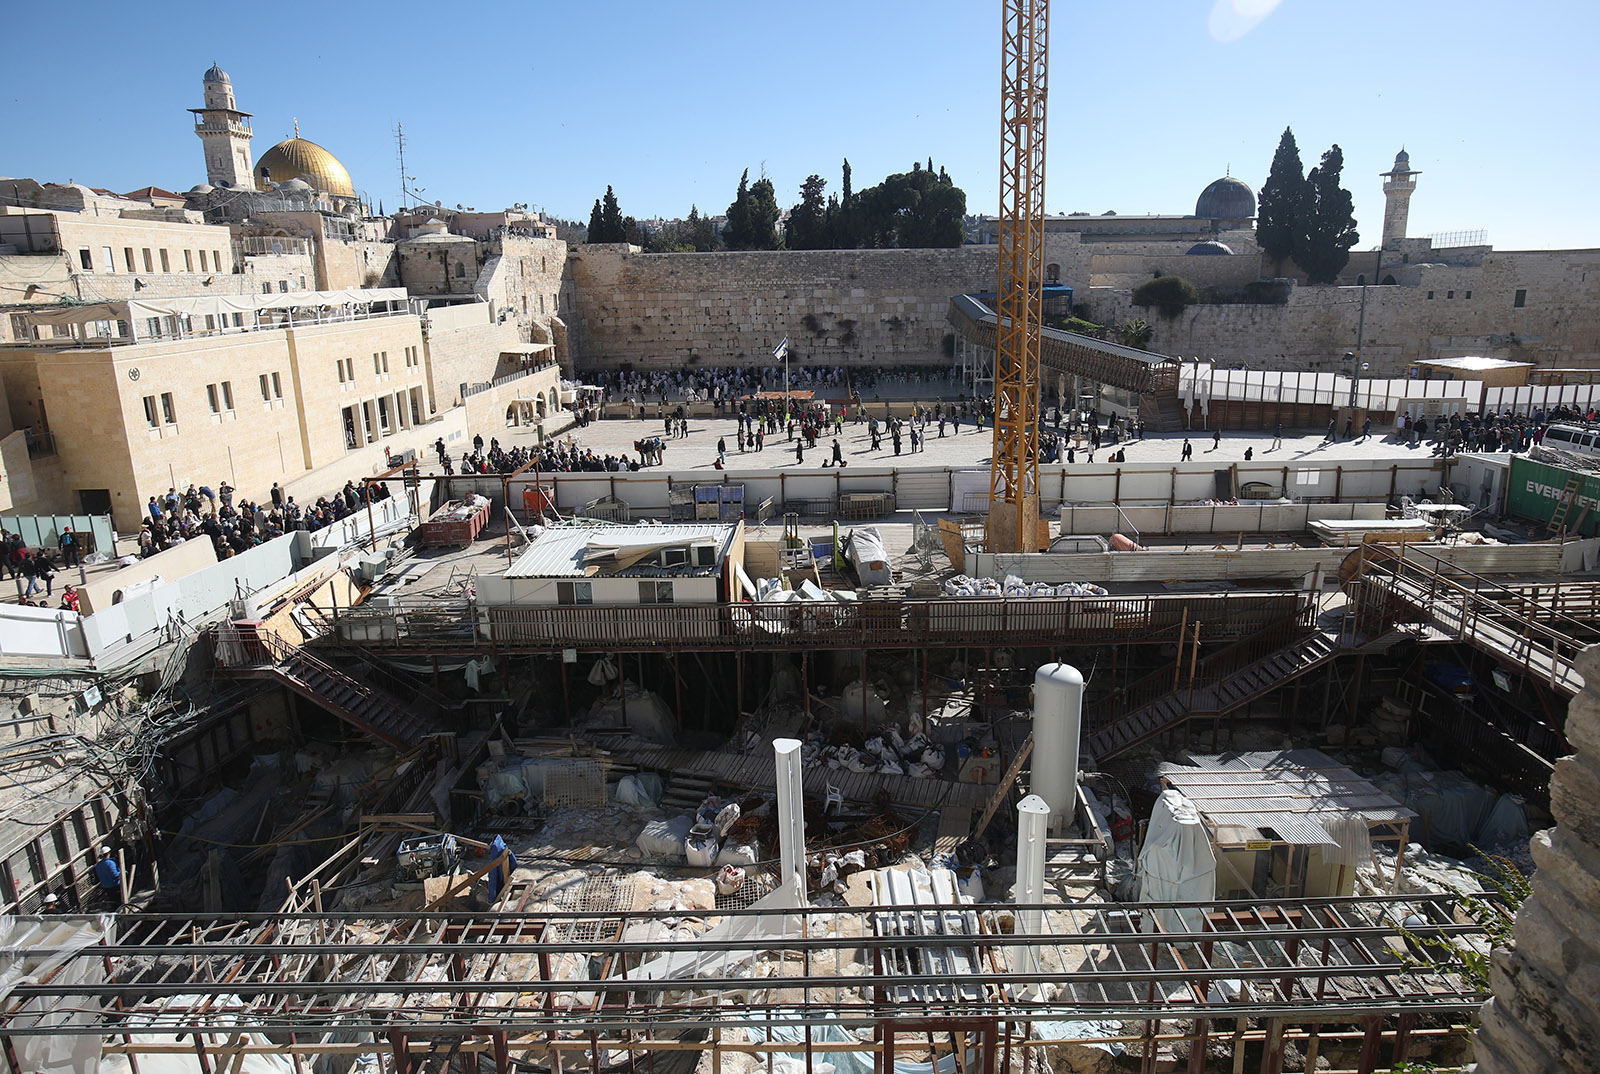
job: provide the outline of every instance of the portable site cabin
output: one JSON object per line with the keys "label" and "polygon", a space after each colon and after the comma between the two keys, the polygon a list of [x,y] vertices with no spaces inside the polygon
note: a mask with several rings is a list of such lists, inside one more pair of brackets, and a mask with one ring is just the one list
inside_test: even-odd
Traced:
{"label": "portable site cabin", "polygon": [[1193,803],[1210,835],[1216,857],[1216,886],[1219,899],[1246,899],[1346,896],[1354,893],[1356,867],[1370,864],[1372,841],[1397,842],[1396,876],[1415,813],[1357,773],[1317,749],[1193,756],[1190,764],[1163,764],[1157,769],[1164,789],[1176,790]]}

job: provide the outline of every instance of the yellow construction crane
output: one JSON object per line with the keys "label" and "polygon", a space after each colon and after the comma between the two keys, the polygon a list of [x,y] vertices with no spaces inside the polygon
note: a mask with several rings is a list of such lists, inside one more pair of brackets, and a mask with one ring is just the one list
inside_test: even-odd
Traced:
{"label": "yellow construction crane", "polygon": [[1048,0],[1003,0],[1001,162],[994,431],[987,547],[992,552],[1034,551],[1039,549],[1038,424],[1043,265]]}

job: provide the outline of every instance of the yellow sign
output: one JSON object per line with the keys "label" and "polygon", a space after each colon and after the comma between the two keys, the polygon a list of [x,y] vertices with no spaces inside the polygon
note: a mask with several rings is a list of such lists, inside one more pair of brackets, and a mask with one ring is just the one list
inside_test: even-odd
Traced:
{"label": "yellow sign", "polygon": [[1245,849],[1253,851],[1270,850],[1274,844],[1269,840],[1248,840],[1245,845]]}

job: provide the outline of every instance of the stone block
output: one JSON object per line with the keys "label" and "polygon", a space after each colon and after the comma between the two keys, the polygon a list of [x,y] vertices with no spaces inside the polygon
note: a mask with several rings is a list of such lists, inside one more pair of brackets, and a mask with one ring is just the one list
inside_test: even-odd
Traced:
{"label": "stone block", "polygon": [[1514,955],[1508,958],[1496,958],[1491,973],[1491,983],[1497,1004],[1505,1015],[1515,1018],[1524,1033],[1536,1043],[1541,1051],[1572,1065],[1573,1069],[1588,1071],[1600,1070],[1600,1035],[1596,1035],[1592,1009],[1584,1010],[1581,998],[1569,995],[1563,980]]}
{"label": "stone block", "polygon": [[1572,905],[1593,909],[1600,906],[1600,876],[1575,853],[1594,854],[1594,848],[1584,849],[1559,828],[1535,833],[1530,842],[1530,849],[1538,871],[1535,881],[1536,889],[1543,891],[1546,885],[1558,885]]}
{"label": "stone block", "polygon": [[[1507,1074],[1552,1074],[1565,1068],[1553,1059],[1524,1027],[1520,1015],[1510,1012],[1502,999],[1497,995],[1481,1008],[1480,1027],[1476,1040],[1481,1070],[1503,1071]],[[1485,1042],[1490,1046],[1488,1055],[1483,1055]],[[1497,1065],[1484,1066],[1486,1058]]]}
{"label": "stone block", "polygon": [[1600,776],[1586,757],[1572,756],[1563,759],[1556,765],[1550,786],[1551,812],[1558,823],[1577,838],[1591,845],[1600,847]]}

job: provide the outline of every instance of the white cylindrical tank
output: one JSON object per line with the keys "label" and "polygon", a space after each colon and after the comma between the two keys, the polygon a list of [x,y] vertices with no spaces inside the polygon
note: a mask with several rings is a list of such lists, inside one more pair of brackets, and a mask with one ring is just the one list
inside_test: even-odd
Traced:
{"label": "white cylindrical tank", "polygon": [[[1046,836],[1051,810],[1042,798],[1031,793],[1018,803],[1018,833],[1014,901],[1021,908],[1017,912],[1017,932],[1025,934],[1039,934],[1043,932],[1043,909],[1029,909],[1027,904],[1041,904],[1044,900],[1044,873],[1047,849]],[[1040,965],[1037,946],[1017,945],[1011,953],[1011,969],[1019,973],[1039,973]]]}
{"label": "white cylindrical tank", "polygon": [[1084,685],[1083,675],[1074,667],[1060,662],[1041,666],[1036,673],[1034,688],[1033,745],[1031,760],[1031,791],[1042,799],[1050,810],[1049,830],[1058,833],[1074,823]]}

